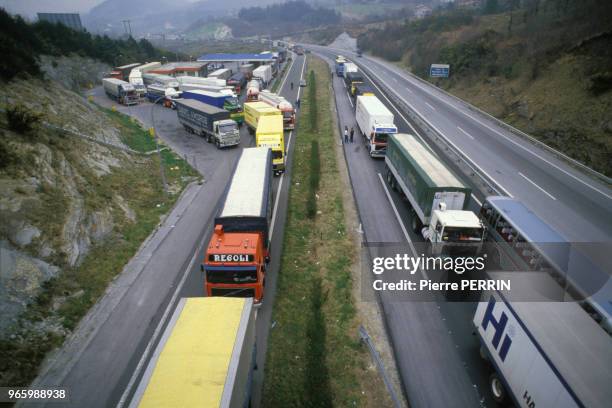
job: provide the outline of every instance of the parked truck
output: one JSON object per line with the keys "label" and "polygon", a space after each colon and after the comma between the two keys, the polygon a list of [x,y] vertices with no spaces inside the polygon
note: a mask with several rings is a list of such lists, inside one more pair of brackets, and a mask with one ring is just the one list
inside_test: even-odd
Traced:
{"label": "parked truck", "polygon": [[224,297],[181,298],[158,343],[130,402],[129,408],[166,407],[202,407],[241,408],[251,406],[251,396],[253,373],[256,369],[256,319],[252,299],[247,298],[241,299]]}
{"label": "parked truck", "polygon": [[274,115],[264,115],[259,118],[255,134],[257,147],[266,147],[272,149],[272,167],[275,175],[279,175],[285,171],[285,150],[283,124],[282,117],[276,114]]}
{"label": "parked truck", "polygon": [[180,85],[190,85],[207,86],[224,87],[227,85],[225,79],[213,78],[208,78],[189,76],[177,76],[176,79]]}
{"label": "parked truck", "polygon": [[347,61],[345,57],[338,55],[335,60],[334,70],[335,70],[337,76],[342,77],[343,75],[344,69],[344,65]]}
{"label": "parked truck", "polygon": [[249,102],[245,103],[244,108],[245,118],[245,122],[249,130],[249,134],[254,134],[258,126],[258,122],[260,117],[270,115],[277,115],[283,117],[280,110],[264,102],[257,101],[259,102]]}
{"label": "parked truck", "polygon": [[264,87],[268,85],[272,78],[272,67],[269,65],[262,65],[258,67],[253,71],[253,77],[261,79],[262,83],[263,83]]}
{"label": "parked truck", "polygon": [[343,75],[346,76],[346,74],[351,72],[355,72],[355,73],[359,71],[357,65],[351,62],[347,61],[344,63],[343,70]]}
{"label": "parked truck", "polygon": [[295,110],[290,102],[283,97],[268,90],[264,90],[259,93],[259,100],[268,104],[280,110],[282,114],[283,118],[284,129],[295,129]]}
{"label": "parked truck", "polygon": [[[511,280],[512,290],[505,293],[497,292],[484,292],[472,320],[481,346],[480,354],[490,365],[489,389],[494,399],[501,404],[512,402],[518,407],[532,408],[541,407],[579,407],[602,408],[609,407],[612,400],[612,338],[581,306],[579,302],[569,301],[524,301],[528,299],[542,299],[542,293],[550,293],[552,287],[559,287],[559,283],[546,273],[512,272],[491,272],[491,278]],[[522,300],[512,301],[507,298],[520,296]]]}
{"label": "parked truck", "polygon": [[174,77],[166,75],[150,73],[146,73],[142,74],[143,81],[146,87],[153,84],[157,84],[162,85],[167,88],[173,88],[178,91],[179,89],[179,82]]}
{"label": "parked truck", "polygon": [[105,92],[110,98],[115,100],[119,103],[125,105],[130,105],[137,104],[139,99],[135,89],[133,85],[125,81],[119,79],[113,78],[103,78],[103,85]]}
{"label": "parked truck", "polygon": [[176,101],[177,114],[179,121],[188,132],[197,134],[205,137],[209,143],[214,142],[217,148],[233,146],[240,144],[240,136],[238,127],[235,121],[230,118],[230,113],[224,109],[219,108],[191,99],[183,99]]}
{"label": "parked truck", "polygon": [[224,109],[230,112],[230,117],[240,125],[244,122],[244,113],[239,101],[236,97],[219,92],[215,92],[199,90],[193,90],[189,91],[183,91],[183,99],[194,99],[213,106]]}
{"label": "parked truck", "polygon": [[269,228],[271,220],[273,203],[272,174],[272,154],[269,148],[256,147],[243,149],[237,163],[225,198],[219,214],[215,219],[213,234],[209,242],[201,268],[205,277],[205,291],[208,296],[252,297],[257,304],[261,303],[264,297],[266,270],[270,258],[269,247]]}
{"label": "parked truck", "polygon": [[139,98],[143,98],[146,93],[146,88],[143,81],[142,72],[137,68],[133,68],[129,74],[128,82],[133,85]]}
{"label": "parked truck", "polygon": [[239,71],[244,75],[247,80],[250,80],[252,77],[252,73],[254,69],[254,65],[250,63],[248,64],[243,64],[239,66]]}
{"label": "parked truck", "polygon": [[358,83],[354,85],[353,89],[353,93],[351,96],[356,100],[357,97],[361,95],[375,95],[373,89],[368,85],[364,83],[358,84],[360,83]]}
{"label": "parked truck", "polygon": [[227,68],[220,68],[222,69],[218,69],[211,73],[206,77],[210,78],[214,78],[224,80],[226,80],[231,77],[232,73],[232,70]]}
{"label": "parked truck", "polygon": [[259,97],[260,88],[261,86],[259,81],[257,80],[250,80],[247,85],[247,89],[246,100],[247,102],[251,102],[258,101]]}
{"label": "parked truck", "polygon": [[174,88],[166,87],[160,84],[155,84],[147,86],[147,91],[145,95],[148,100],[153,103],[160,103],[166,107],[175,109],[176,107],[175,101],[182,97],[182,92],[174,90]]}
{"label": "parked truck", "polygon": [[458,178],[431,150],[410,134],[396,134],[390,136],[385,162],[385,177],[392,189],[401,191],[412,207],[412,229],[423,236],[426,242],[431,243],[432,254],[437,255],[451,251],[475,254],[481,251],[484,232],[484,227],[477,215],[466,209],[471,195],[471,189]]}
{"label": "parked truck", "polygon": [[115,74],[112,76],[127,82],[129,80],[129,76],[132,70],[133,69],[141,65],[140,63],[130,63],[132,64],[122,65],[124,66],[115,67],[113,71]]}
{"label": "parked truck", "polygon": [[362,95],[357,98],[355,111],[356,121],[366,144],[371,157],[383,157],[386,151],[388,135],[397,133],[397,128],[394,124],[394,116],[375,95]]}
{"label": "parked truck", "polygon": [[345,72],[344,76],[344,80],[347,90],[351,96],[354,95],[355,91],[355,87],[360,84],[363,84],[364,80],[364,78],[362,74],[358,72]]}
{"label": "parked truck", "polygon": [[236,93],[236,94],[240,94],[242,89],[243,89],[246,84],[246,77],[241,73],[240,72],[233,74],[227,81],[227,85],[232,87]]}

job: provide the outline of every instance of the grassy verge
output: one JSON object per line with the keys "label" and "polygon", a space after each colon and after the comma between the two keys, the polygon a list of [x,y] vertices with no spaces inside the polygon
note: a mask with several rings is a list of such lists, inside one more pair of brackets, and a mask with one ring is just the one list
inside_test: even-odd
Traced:
{"label": "grassy verge", "polygon": [[[163,151],[161,157],[171,194],[164,193],[160,179],[160,159],[156,154],[148,156],[126,155],[121,161],[121,166],[113,168],[112,172],[99,177],[93,174],[89,165],[80,161],[80,153],[87,142],[65,138],[62,151],[68,161],[88,183],[78,186],[83,199],[83,210],[89,212],[111,210],[113,229],[108,237],[92,247],[79,266],[71,267],[59,255],[55,263],[63,270],[58,276],[47,281],[40,295],[30,304],[11,330],[12,335],[0,337],[0,385],[28,385],[35,377],[42,360],[49,351],[61,345],[66,336],[102,295],[111,281],[116,277],[157,225],[161,217],[169,211],[187,184],[198,175],[187,163],[171,151]],[[154,149],[155,144],[149,134],[123,114],[109,111],[109,115],[120,130],[125,143],[134,149],[145,151]],[[65,208],[61,213],[47,212],[48,223],[57,222],[60,229]],[[62,192],[49,191],[49,196],[54,202],[63,203],[66,199]],[[129,216],[116,201],[118,195],[134,214]],[[39,209],[46,213],[47,207]]]}
{"label": "grassy verge", "polygon": [[[306,93],[303,99],[292,164],[292,178],[278,287],[272,318],[276,323],[270,334],[265,372],[263,406],[272,407],[380,406],[385,388],[370,386],[377,383],[376,373],[368,369],[369,356],[360,343],[357,332],[358,324],[352,290],[351,264],[358,255],[346,229],[342,194],[343,186],[340,180],[336,159],[329,76],[329,70],[323,61],[309,56],[308,64],[317,80],[316,94]],[[312,97],[316,99],[317,131],[312,131],[311,124],[307,119],[313,105]]]}

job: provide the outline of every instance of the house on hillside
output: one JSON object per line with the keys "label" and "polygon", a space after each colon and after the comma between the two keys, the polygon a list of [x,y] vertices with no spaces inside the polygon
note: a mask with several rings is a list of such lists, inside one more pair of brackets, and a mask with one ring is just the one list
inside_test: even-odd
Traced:
{"label": "house on hillside", "polygon": [[415,7],[414,14],[415,18],[420,19],[422,19],[428,16],[432,13],[432,8],[428,6],[421,4],[420,4]]}
{"label": "house on hillside", "polygon": [[471,8],[475,9],[481,7],[483,3],[483,0],[455,0],[455,4],[457,7],[464,8]]}

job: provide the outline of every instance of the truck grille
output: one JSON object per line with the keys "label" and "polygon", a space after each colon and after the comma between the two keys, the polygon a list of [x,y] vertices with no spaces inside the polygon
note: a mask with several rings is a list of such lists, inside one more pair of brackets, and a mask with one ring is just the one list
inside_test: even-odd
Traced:
{"label": "truck grille", "polygon": [[231,297],[255,297],[255,290],[252,288],[241,288],[237,287],[235,288],[212,288],[211,292],[212,296]]}

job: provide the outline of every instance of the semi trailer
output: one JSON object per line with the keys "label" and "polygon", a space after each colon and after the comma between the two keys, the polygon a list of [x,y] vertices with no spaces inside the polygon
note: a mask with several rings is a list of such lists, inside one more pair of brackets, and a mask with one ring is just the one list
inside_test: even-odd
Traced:
{"label": "semi trailer", "polygon": [[222,80],[226,80],[231,77],[232,73],[231,69],[226,68],[222,68],[216,70],[208,75],[208,78],[214,78]]}
{"label": "semi trailer", "polygon": [[179,121],[188,132],[197,134],[205,137],[209,143],[214,143],[218,148],[238,145],[240,142],[240,136],[238,127],[235,121],[230,118],[230,113],[226,110],[209,105],[193,99],[182,99],[175,102]]}
{"label": "semi trailer", "polygon": [[225,93],[200,90],[192,90],[188,91],[183,91],[183,99],[194,99],[213,106],[224,109],[230,112],[230,117],[240,125],[244,122],[244,113],[237,97],[225,94]]}
{"label": "semi trailer", "polygon": [[466,209],[471,196],[471,189],[456,176],[436,155],[412,135],[406,134],[390,135],[385,162],[385,177],[392,189],[401,191],[412,207],[412,229],[423,236],[427,242],[431,244],[432,253],[437,255],[451,251],[476,254],[481,251],[484,234],[483,224],[476,214]]}
{"label": "semi trailer", "polygon": [[275,175],[279,175],[285,171],[285,150],[283,124],[282,117],[276,114],[274,115],[265,115],[260,117],[258,121],[257,128],[255,132],[256,142],[256,147],[266,147],[272,149],[272,167]]}
{"label": "semi trailer", "polygon": [[157,84],[162,85],[167,88],[173,88],[178,91],[179,89],[179,83],[175,78],[171,76],[147,72],[142,74],[142,78],[144,83],[147,87],[150,85]]}
{"label": "semi trailer", "polygon": [[394,124],[394,116],[375,95],[362,95],[357,98],[355,111],[356,121],[366,144],[371,157],[383,157],[385,154],[389,135],[397,133],[397,128]]}
{"label": "semi trailer", "polygon": [[272,216],[273,199],[272,180],[272,154],[270,148],[254,147],[243,149],[236,165],[221,209],[214,221],[214,229],[201,266],[204,276],[205,293],[209,296],[240,297],[252,297],[257,304],[261,303],[264,297],[266,270],[270,257],[269,238],[269,228]]}
{"label": "semi trailer", "polygon": [[271,81],[272,77],[272,67],[269,65],[262,65],[253,70],[252,76],[255,78],[260,78],[264,86],[268,86],[266,85]]}
{"label": "semi trailer", "polygon": [[283,118],[284,129],[295,129],[295,110],[290,102],[283,97],[268,90],[264,90],[259,93],[259,100],[268,104],[280,110],[282,114]]}
{"label": "semi trailer", "polygon": [[259,102],[249,102],[245,103],[244,108],[245,118],[245,122],[248,127],[250,134],[254,134],[258,126],[258,122],[260,117],[268,115],[275,115],[282,116],[281,111],[278,109],[264,102],[257,101]]}
{"label": "semi trailer", "polygon": [[251,298],[242,299],[218,297],[181,298],[156,347],[130,402],[129,408],[170,407],[204,407],[241,408],[251,406],[251,395],[253,375],[256,369],[256,333],[255,326],[256,318]]}
{"label": "semi trailer", "polygon": [[343,75],[344,69],[344,65],[347,61],[345,57],[344,57],[340,55],[336,57],[335,62],[334,69],[336,73],[337,76],[342,77]]}
{"label": "semi trailer", "polygon": [[246,100],[247,102],[251,102],[258,101],[261,85],[259,81],[253,79],[248,82],[247,87]]}
{"label": "semi trailer", "polygon": [[110,98],[115,100],[119,103],[125,105],[132,105],[138,103],[139,98],[133,85],[125,81],[115,78],[103,78],[103,87],[106,93]]}
{"label": "semi trailer", "polygon": [[224,87],[227,85],[225,79],[213,78],[210,77],[208,78],[189,76],[177,76],[176,79],[180,85],[188,85],[186,84],[192,85],[207,86]]}
{"label": "semi trailer", "polygon": [[233,74],[227,81],[227,85],[232,87],[236,93],[236,94],[240,94],[242,89],[245,87],[246,83],[246,78],[244,74],[240,72]]}
{"label": "semi trailer", "polygon": [[347,89],[350,95],[354,95],[355,91],[355,87],[359,84],[363,84],[364,80],[364,78],[362,74],[358,72],[346,72],[344,76],[344,81]]}

